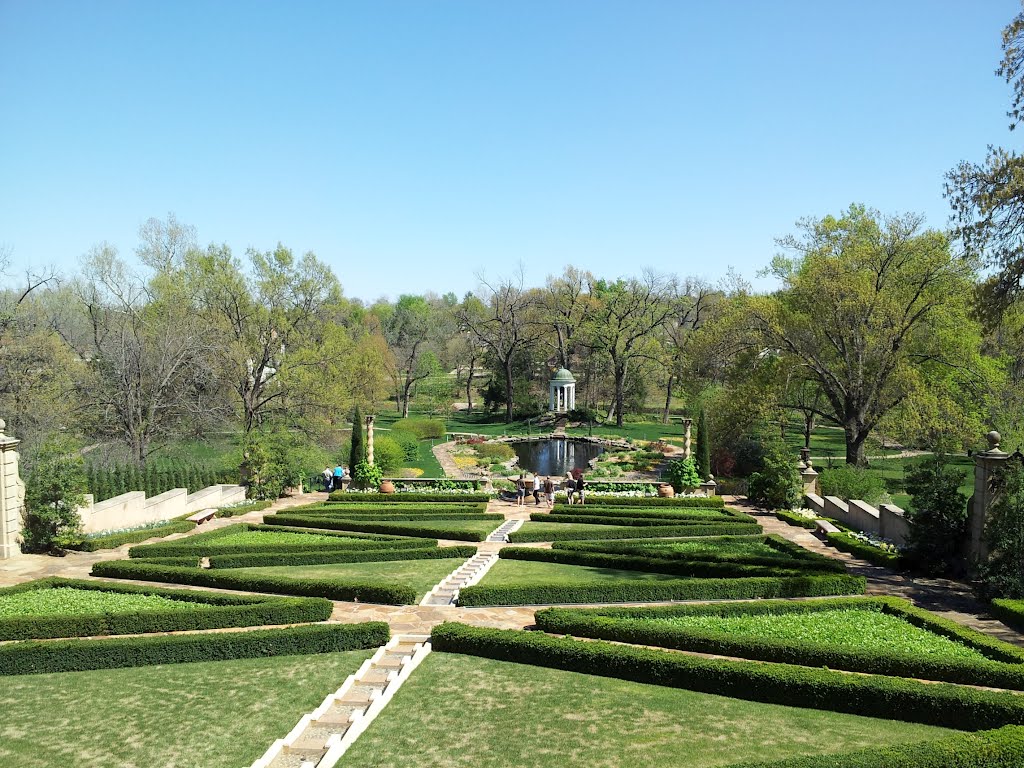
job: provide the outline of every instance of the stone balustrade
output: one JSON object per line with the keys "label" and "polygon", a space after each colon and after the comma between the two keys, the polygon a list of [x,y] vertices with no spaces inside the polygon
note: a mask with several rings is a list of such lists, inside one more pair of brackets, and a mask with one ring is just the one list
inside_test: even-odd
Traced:
{"label": "stone balustrade", "polygon": [[203,509],[220,507],[245,500],[245,486],[224,484],[206,487],[190,494],[186,488],[173,489],[149,498],[141,491],[130,492],[95,503],[87,495],[87,504],[79,510],[83,523],[83,532],[88,533],[110,530],[130,528],[192,514]]}

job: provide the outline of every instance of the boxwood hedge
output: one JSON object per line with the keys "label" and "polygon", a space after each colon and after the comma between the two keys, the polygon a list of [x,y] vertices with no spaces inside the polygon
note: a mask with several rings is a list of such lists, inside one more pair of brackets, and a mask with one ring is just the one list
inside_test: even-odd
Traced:
{"label": "boxwood hedge", "polygon": [[843,672],[772,663],[713,659],[599,641],[583,641],[518,630],[484,629],[447,621],[434,628],[431,641],[434,649],[673,687],[769,703],[826,710],[968,730],[982,730],[1024,722],[1024,697],[1008,692],[997,692],[942,683],[924,683],[919,681],[871,675],[853,675]]}
{"label": "boxwood hedge", "polygon": [[393,549],[317,551],[286,553],[260,553],[217,555],[209,557],[210,568],[222,569],[253,567],[312,565],[335,563],[376,562],[402,560],[460,558],[468,558],[477,554],[477,548],[470,546]]}
{"label": "boxwood hedge", "polygon": [[217,518],[239,516],[251,512],[265,510],[271,506],[273,502],[268,500],[257,501],[250,500],[245,503],[217,508],[215,515]]}
{"label": "boxwood hedge", "polygon": [[675,520],[753,522],[755,518],[746,514],[720,509],[667,509],[663,508],[653,509],[633,507],[604,507],[587,505],[570,507],[557,507],[544,514],[551,517],[575,516],[640,518],[667,521]]}
{"label": "boxwood hedge", "polygon": [[116,548],[126,544],[141,542],[151,538],[162,537],[177,533],[184,533],[190,531],[196,527],[196,523],[185,520],[172,520],[165,524],[146,528],[86,538],[67,546],[68,549],[89,552]]}
{"label": "boxwood hedge", "polygon": [[[607,506],[669,507],[724,508],[724,501],[721,496],[699,497],[675,497],[671,498],[655,497],[609,496],[587,496],[594,505]],[[567,497],[565,493],[557,493],[555,502],[562,503],[567,503]]]}
{"label": "boxwood hedge", "polygon": [[387,642],[391,636],[386,622],[368,622],[357,624],[314,624],[278,629],[82,640],[25,641],[0,645],[0,675],[18,675],[76,671],[286,655],[328,653],[377,647]]}
{"label": "boxwood hedge", "polygon": [[[386,523],[340,519],[329,517],[290,515],[279,514],[266,520],[267,524],[344,531],[349,531],[412,536],[413,537],[437,537],[440,533],[435,529],[419,527],[415,522],[405,523]],[[485,540],[487,533],[466,529],[453,529],[443,531],[443,538],[451,540],[459,540],[479,542]]]}
{"label": "boxwood hedge", "polygon": [[720,515],[713,518],[705,518],[676,515],[655,518],[649,517],[642,517],[580,514],[552,513],[532,513],[529,519],[535,522],[544,522],[578,524],[607,525],[621,525],[642,527],[651,526],[682,525],[701,525],[735,523],[740,522]]}
{"label": "boxwood hedge", "polygon": [[450,502],[454,503],[475,502],[488,502],[492,498],[490,494],[481,492],[473,493],[433,493],[405,492],[393,494],[367,493],[354,493],[342,491],[335,491],[330,493],[328,498],[330,503],[352,503],[385,502],[398,504],[408,502]]}
{"label": "boxwood hedge", "polygon": [[[1024,690],[1024,651],[915,607],[908,602],[897,598],[852,598],[803,602],[779,601],[707,605],[614,609],[547,609],[536,613],[536,623],[540,629],[549,632],[774,662],[974,685]],[[727,633],[652,624],[645,619],[692,615],[730,616],[760,614],[810,613],[837,610],[875,610],[899,617],[919,627],[964,644],[991,658],[985,661],[958,659],[928,659],[919,655],[866,649],[824,648],[821,644],[789,640],[735,637]]]}
{"label": "boxwood hedge", "polygon": [[509,534],[509,541],[516,543],[551,541],[617,539],[678,537],[693,537],[735,535],[756,535],[763,532],[757,523],[723,523],[702,525],[681,525],[614,528],[610,526],[605,530],[596,531],[589,527],[584,529],[572,524],[564,523],[564,530],[533,530],[528,523],[522,528]]}
{"label": "boxwood hedge", "polygon": [[813,530],[817,527],[815,521],[800,515],[794,514],[784,510],[776,510],[774,513],[776,518],[791,525],[808,529]]}
{"label": "boxwood hedge", "polygon": [[990,608],[991,614],[1008,626],[1020,632],[1024,632],[1024,600],[998,599],[994,599],[991,603]]}
{"label": "boxwood hedge", "polygon": [[866,749],[845,753],[788,758],[780,761],[734,764],[728,768],[1018,768],[1024,764],[1024,728],[1010,725],[996,730],[954,735],[938,740]]}
{"label": "boxwood hedge", "polygon": [[588,604],[610,602],[649,602],[679,600],[721,600],[863,594],[866,584],[864,577],[840,574],[782,577],[759,577],[726,579],[696,578],[659,581],[621,581],[581,582],[573,584],[553,584],[488,586],[481,584],[464,588],[459,592],[458,605],[463,606],[562,604]]}
{"label": "boxwood hedge", "polygon": [[845,532],[829,532],[826,537],[829,544],[837,549],[847,552],[857,557],[876,565],[896,569],[900,568],[900,554],[887,551],[862,541]]}
{"label": "boxwood hedge", "polygon": [[[331,617],[332,605],[329,600],[318,598],[292,598],[265,596],[238,596],[216,593],[57,578],[48,578],[0,590],[0,595],[41,589],[66,588],[136,594],[156,595],[181,602],[180,608],[113,613],[42,616],[19,616],[0,619],[0,640],[12,640],[132,634],[325,621]],[[195,610],[196,604],[204,605],[203,610]]]}
{"label": "boxwood hedge", "polygon": [[235,574],[227,570],[200,569],[157,565],[132,560],[103,561],[94,564],[91,571],[94,576],[185,584],[214,588],[327,598],[333,600],[403,605],[415,603],[416,593],[411,587],[360,582],[356,580],[293,578]]}

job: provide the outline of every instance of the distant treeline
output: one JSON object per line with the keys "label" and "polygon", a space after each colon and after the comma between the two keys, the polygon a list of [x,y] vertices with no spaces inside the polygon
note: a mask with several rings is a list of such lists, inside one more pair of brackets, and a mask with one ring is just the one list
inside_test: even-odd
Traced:
{"label": "distant treeline", "polygon": [[141,468],[133,464],[88,467],[87,472],[90,492],[96,501],[102,501],[131,491],[144,491],[148,498],[175,488],[186,488],[191,492],[216,484],[240,482],[237,468],[202,465],[181,461],[149,462],[145,467]]}

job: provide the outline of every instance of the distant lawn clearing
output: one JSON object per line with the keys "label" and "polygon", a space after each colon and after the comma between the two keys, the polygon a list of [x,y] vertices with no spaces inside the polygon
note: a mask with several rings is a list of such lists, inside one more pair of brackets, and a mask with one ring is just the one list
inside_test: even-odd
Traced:
{"label": "distant lawn clearing", "polygon": [[278,657],[81,672],[34,675],[5,678],[0,700],[5,722],[0,728],[0,764],[30,768],[52,768],[63,764],[80,768],[111,768],[115,766],[160,766],[164,768],[235,768],[252,763],[276,739],[287,733],[302,715],[317,706],[328,693],[332,692],[372,654],[371,650],[340,653]]}
{"label": "distant lawn clearing", "polygon": [[464,561],[454,558],[403,560],[376,562],[342,563],[320,565],[263,567],[230,569],[230,574],[245,574],[302,579],[339,579],[357,581],[364,584],[384,584],[410,587],[418,593],[417,600],[422,598],[431,588],[460,565]]}
{"label": "distant lawn clearing", "polygon": [[455,768],[647,768],[651,766],[711,767],[746,761],[765,761],[794,756],[842,752],[864,747],[938,739],[951,733],[948,729],[857,716],[737,700],[719,696],[455,654],[432,653],[344,757],[345,768],[404,768],[413,754],[417,764]]}
{"label": "distant lawn clearing", "polygon": [[216,608],[216,606],[199,602],[188,602],[170,599],[157,595],[134,594],[62,587],[51,589],[34,589],[0,596],[0,619],[24,616],[84,615],[102,613],[132,613],[142,611],[191,611]]}
{"label": "distant lawn clearing", "polygon": [[554,563],[500,559],[486,574],[480,584],[484,586],[503,586],[512,585],[535,586],[597,582],[604,581],[677,581],[682,577],[660,573],[569,565]]}

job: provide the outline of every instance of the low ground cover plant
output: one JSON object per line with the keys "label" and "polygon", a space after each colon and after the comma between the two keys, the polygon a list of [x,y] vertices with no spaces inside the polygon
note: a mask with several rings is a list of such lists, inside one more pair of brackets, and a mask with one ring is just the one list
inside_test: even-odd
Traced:
{"label": "low ground cover plant", "polygon": [[126,544],[141,542],[151,538],[163,537],[177,533],[185,533],[195,528],[197,523],[182,519],[176,519],[154,525],[149,525],[129,530],[104,533],[93,536],[87,536],[68,544],[65,548],[77,551],[94,551],[117,548]]}
{"label": "low ground cover plant", "polygon": [[761,527],[755,523],[734,523],[730,522],[699,524],[655,526],[639,527],[635,526],[540,522],[530,521],[509,535],[509,541],[516,543],[551,541],[672,537],[741,535],[755,535],[761,533]]}
{"label": "low ground cover plant", "polygon": [[485,540],[486,536],[498,526],[501,522],[482,515],[475,517],[483,519],[449,520],[419,520],[404,522],[360,521],[328,516],[286,514],[279,514],[267,520],[265,524],[344,531],[374,533],[418,537],[430,537],[479,542]]}
{"label": "low ground cover plant", "polygon": [[866,535],[851,531],[829,532],[826,537],[829,544],[837,549],[844,551],[879,566],[897,569],[902,565],[900,552],[892,545],[881,542],[877,543],[873,542]]}

